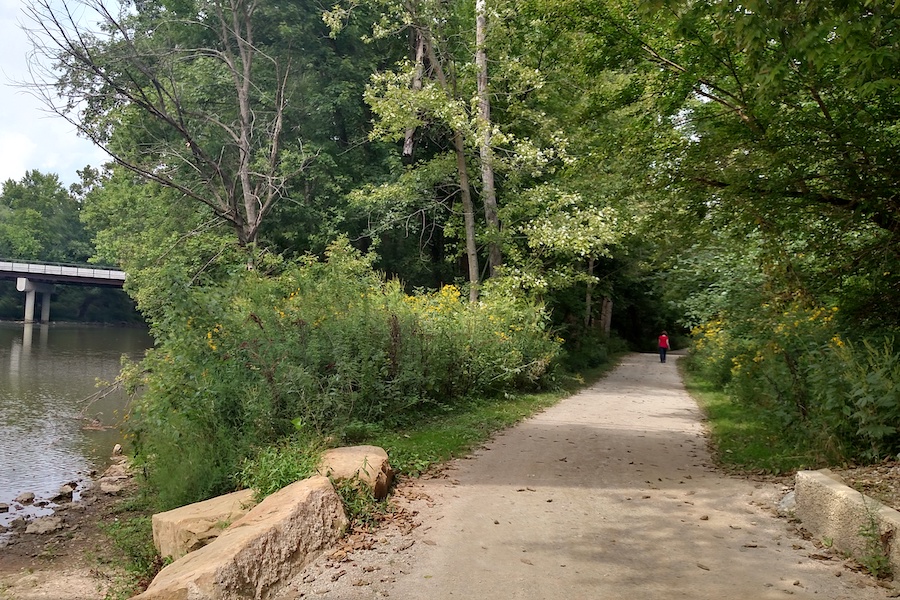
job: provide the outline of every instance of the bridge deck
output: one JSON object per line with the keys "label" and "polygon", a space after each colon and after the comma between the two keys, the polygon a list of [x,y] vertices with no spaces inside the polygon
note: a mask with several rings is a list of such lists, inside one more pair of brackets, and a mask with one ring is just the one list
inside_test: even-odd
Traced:
{"label": "bridge deck", "polygon": [[0,278],[11,278],[26,277],[31,280],[49,283],[63,283],[99,285],[122,287],[126,276],[124,271],[102,268],[21,262],[17,261],[0,261]]}

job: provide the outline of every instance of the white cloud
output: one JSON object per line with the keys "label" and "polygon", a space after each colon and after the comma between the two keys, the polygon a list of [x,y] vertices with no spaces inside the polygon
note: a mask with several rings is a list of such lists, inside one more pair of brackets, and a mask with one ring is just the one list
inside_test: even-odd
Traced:
{"label": "white cloud", "polygon": [[42,102],[26,92],[17,83],[28,80],[27,57],[32,48],[21,26],[28,21],[24,11],[25,0],[0,0],[0,37],[3,41],[3,50],[0,54],[0,136],[0,182],[10,179],[20,180],[26,171],[36,169],[46,173],[56,173],[65,185],[78,181],[77,170],[89,164],[96,167],[108,161],[107,155],[87,141],[77,136],[74,127],[63,119],[48,112]]}
{"label": "white cloud", "polygon": [[35,152],[36,146],[34,142],[25,135],[12,131],[0,131],[0,182],[4,182],[9,179],[19,180],[28,168],[30,155]]}

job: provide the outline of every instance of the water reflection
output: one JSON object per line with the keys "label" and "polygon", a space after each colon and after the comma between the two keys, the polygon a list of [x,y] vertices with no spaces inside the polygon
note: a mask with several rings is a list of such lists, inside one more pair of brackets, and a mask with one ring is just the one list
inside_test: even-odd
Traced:
{"label": "water reflection", "polygon": [[[98,390],[97,381],[113,381],[119,372],[122,355],[137,360],[152,343],[143,329],[59,324],[26,324],[0,323],[0,503],[10,504],[21,492],[34,492],[38,498],[49,498],[66,482],[75,480],[104,463],[115,443],[121,441],[117,427],[126,407],[127,398],[121,391],[88,401]],[[0,515],[0,524],[4,525],[21,514],[17,509]],[[94,430],[98,422],[105,427]]]}

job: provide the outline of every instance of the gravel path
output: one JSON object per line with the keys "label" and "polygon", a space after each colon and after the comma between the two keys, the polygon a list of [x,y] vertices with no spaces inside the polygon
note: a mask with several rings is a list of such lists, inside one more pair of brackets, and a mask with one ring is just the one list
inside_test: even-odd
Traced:
{"label": "gravel path", "polygon": [[499,436],[468,459],[455,462],[442,477],[406,485],[399,495],[407,514],[418,526],[411,531],[390,527],[345,556],[342,550],[311,565],[281,597],[287,600],[312,597],[358,599],[389,597],[402,600],[558,599],[737,598],[802,598],[867,600],[894,595],[836,558],[815,558],[826,553],[801,538],[788,520],[776,516],[771,508],[785,492],[780,484],[730,477],[712,469],[698,408],[682,388],[675,358],[661,365],[655,355],[631,354],[606,379]]}

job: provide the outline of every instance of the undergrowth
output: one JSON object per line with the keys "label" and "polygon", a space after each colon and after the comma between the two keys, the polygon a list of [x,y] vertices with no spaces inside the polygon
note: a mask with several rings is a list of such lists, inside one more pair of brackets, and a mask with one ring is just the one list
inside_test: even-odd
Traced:
{"label": "undergrowth", "polygon": [[145,589],[165,563],[156,550],[153,541],[149,498],[143,494],[139,493],[124,500],[118,504],[111,520],[100,525],[101,530],[108,536],[116,551],[117,558],[114,564],[120,571],[120,575],[114,577],[106,594],[105,600],[125,600]]}
{"label": "undergrowth", "polygon": [[350,530],[368,529],[375,526],[383,515],[387,514],[389,507],[388,503],[376,499],[371,488],[358,480],[342,480],[334,483],[336,491],[341,498],[349,524]]}
{"label": "undergrowth", "polygon": [[863,552],[856,558],[862,566],[874,577],[884,579],[891,577],[892,573],[891,562],[872,507],[863,494],[862,501],[866,511],[866,521],[860,528],[858,532],[864,543]]}
{"label": "undergrowth", "polygon": [[681,368],[686,388],[704,412],[716,458],[723,467],[778,475],[825,464],[825,452],[815,446],[813,439],[805,438],[798,432],[787,432],[776,417],[762,405],[735,401],[714,383],[705,378],[699,373]]}

